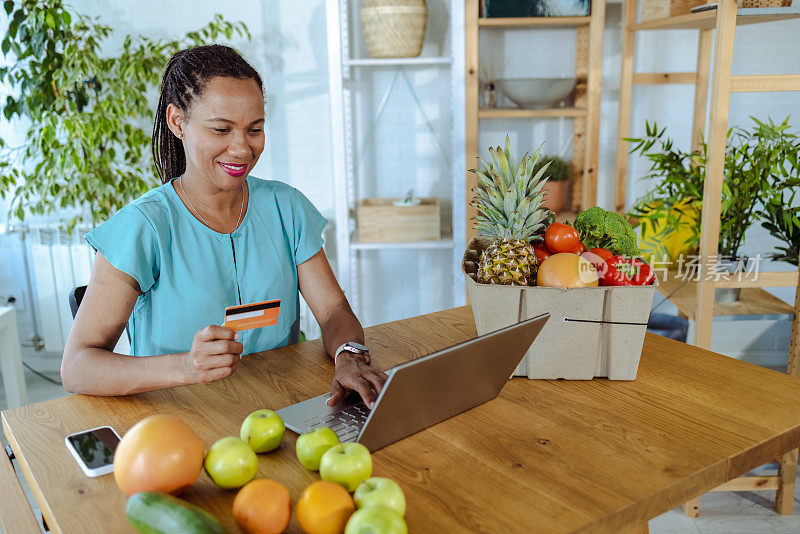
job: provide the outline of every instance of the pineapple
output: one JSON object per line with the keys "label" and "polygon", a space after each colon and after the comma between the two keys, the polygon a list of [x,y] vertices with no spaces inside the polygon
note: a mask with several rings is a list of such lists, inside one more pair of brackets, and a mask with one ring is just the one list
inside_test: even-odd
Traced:
{"label": "pineapple", "polygon": [[491,165],[481,159],[483,170],[471,169],[478,177],[478,186],[473,189],[475,196],[471,205],[477,209],[475,228],[480,236],[491,239],[493,243],[482,252],[478,265],[477,279],[478,283],[528,286],[535,285],[538,262],[530,242],[535,235],[544,229],[544,223],[549,211],[541,206],[544,196],[543,187],[549,177],[544,175],[550,163],[546,164],[532,177],[534,165],[538,159],[541,147],[531,156],[526,153],[517,168],[515,164],[507,135],[504,150],[500,147],[488,149],[493,159]]}

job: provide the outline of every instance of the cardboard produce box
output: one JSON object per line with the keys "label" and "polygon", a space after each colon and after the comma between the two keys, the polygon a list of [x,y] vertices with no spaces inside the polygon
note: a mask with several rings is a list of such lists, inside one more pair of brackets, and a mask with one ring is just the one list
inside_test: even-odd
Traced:
{"label": "cardboard produce box", "polygon": [[370,198],[360,201],[356,213],[357,221],[358,237],[360,242],[388,242],[437,240],[441,239],[440,218],[440,206],[437,198],[420,198],[420,203],[416,205],[404,205],[398,206],[393,203],[397,199],[388,198]]}
{"label": "cardboard produce box", "polygon": [[513,375],[536,379],[574,379],[587,380],[596,377],[607,377],[612,380],[634,380],[636,376],[649,314],[655,290],[655,286],[606,286],[582,288],[563,288],[511,286],[478,284],[473,278],[477,270],[475,257],[468,257],[470,249],[478,250],[478,255],[490,244],[489,240],[474,237],[470,242],[462,264],[478,334],[482,335],[544,313],[550,313],[550,319],[529,349]]}

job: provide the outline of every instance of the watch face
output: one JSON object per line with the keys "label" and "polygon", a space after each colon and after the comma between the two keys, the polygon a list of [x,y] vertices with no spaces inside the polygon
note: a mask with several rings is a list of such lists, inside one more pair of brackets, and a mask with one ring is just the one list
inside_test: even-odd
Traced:
{"label": "watch face", "polygon": [[361,351],[368,352],[369,350],[367,347],[361,344],[354,342],[348,342],[348,344],[347,345]]}

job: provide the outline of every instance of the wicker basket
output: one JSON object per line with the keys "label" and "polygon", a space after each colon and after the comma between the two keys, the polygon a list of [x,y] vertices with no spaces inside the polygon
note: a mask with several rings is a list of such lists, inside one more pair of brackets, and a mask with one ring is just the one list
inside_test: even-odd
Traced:
{"label": "wicker basket", "polygon": [[792,4],[792,0],[740,0],[740,8],[776,7],[790,7]]}
{"label": "wicker basket", "polygon": [[425,0],[364,0],[361,10],[362,25],[368,50],[371,57],[376,58],[401,57],[415,57],[420,55],[422,49],[427,23],[428,8]]}

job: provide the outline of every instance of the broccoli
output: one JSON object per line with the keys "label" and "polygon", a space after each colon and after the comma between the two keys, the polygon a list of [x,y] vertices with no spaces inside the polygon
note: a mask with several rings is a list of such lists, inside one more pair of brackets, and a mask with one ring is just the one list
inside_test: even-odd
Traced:
{"label": "broccoli", "polygon": [[640,254],[635,231],[622,215],[616,212],[608,211],[596,206],[588,209],[578,214],[575,220],[574,225],[579,234],[581,241],[588,249],[598,247],[606,248],[613,253],[634,257]]}

